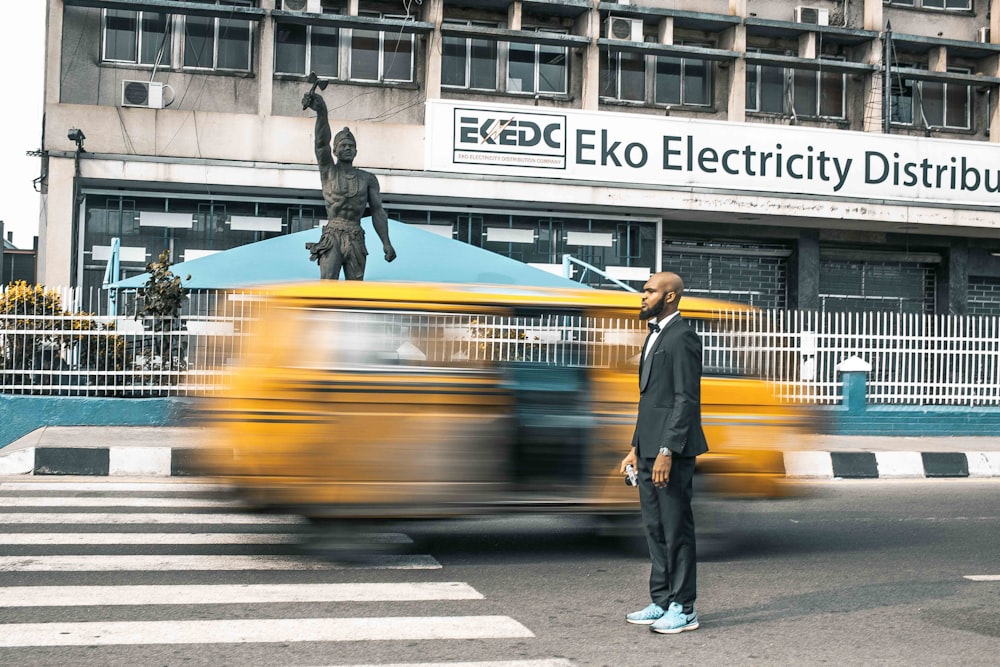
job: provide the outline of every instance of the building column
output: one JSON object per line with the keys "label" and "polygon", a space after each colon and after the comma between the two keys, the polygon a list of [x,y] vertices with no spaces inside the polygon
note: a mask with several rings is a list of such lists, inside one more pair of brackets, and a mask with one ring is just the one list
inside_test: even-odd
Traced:
{"label": "building column", "polygon": [[[884,112],[883,107],[883,83],[882,62],[884,47],[883,38],[874,40],[867,45],[863,62],[881,67],[877,71],[870,74],[866,77],[868,83],[863,98],[863,131],[877,133],[883,131]],[[881,33],[884,31],[883,18],[883,0],[865,0],[863,14],[863,28]]]}
{"label": "building column", "polygon": [[589,45],[580,51],[582,72],[581,109],[595,112],[599,107],[600,67],[600,48],[598,44],[598,38],[600,34],[600,13],[595,3],[594,7],[580,16],[574,29],[574,34],[592,37]]}
{"label": "building column", "polygon": [[[259,23],[259,42],[258,73],[258,116],[270,116],[273,111],[274,59],[274,23],[269,12],[267,17]],[[260,7],[266,10],[275,9],[275,0],[261,0]]]}
{"label": "building column", "polygon": [[425,99],[441,99],[443,39],[440,30],[443,20],[443,0],[430,0],[424,4],[423,21],[435,24],[434,30],[428,34],[426,38],[424,83]]}
{"label": "building column", "polygon": [[819,230],[804,229],[800,231],[795,255],[795,265],[791,267],[795,272],[794,278],[791,282],[789,298],[789,307],[801,310],[819,310],[820,306],[819,295],[820,256],[819,249]]}
{"label": "building column", "polygon": [[[74,182],[75,166],[73,157],[66,158],[50,156],[49,161],[47,200],[45,208],[45,222],[39,232],[45,243],[38,248],[37,273],[39,282],[49,287],[71,286],[76,259],[72,255],[74,236],[79,234],[79,230],[73,228],[74,212],[77,204],[74,200]],[[61,233],[46,233],[59,229]]]}
{"label": "building column", "polygon": [[[727,121],[744,123],[746,119],[746,88],[747,66],[745,57],[739,57],[731,62],[724,61],[719,64],[720,69],[728,65],[729,72],[727,110]],[[746,27],[741,24],[725,31],[719,44],[722,48],[742,54],[746,54]]]}
{"label": "building column", "polygon": [[952,315],[966,315],[968,311],[969,255],[968,239],[957,238],[952,240],[947,252],[946,259],[938,277],[938,295],[937,312]]}

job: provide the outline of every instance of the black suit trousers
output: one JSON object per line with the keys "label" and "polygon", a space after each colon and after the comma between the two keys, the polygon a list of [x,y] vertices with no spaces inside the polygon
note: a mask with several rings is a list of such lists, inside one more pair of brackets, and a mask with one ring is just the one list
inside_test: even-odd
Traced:
{"label": "black suit trousers", "polygon": [[652,484],[652,469],[655,459],[638,457],[637,468],[642,518],[652,563],[649,584],[651,600],[665,609],[673,602],[681,603],[685,613],[692,613],[696,597],[696,558],[695,527],[692,507],[693,481],[696,461],[695,457],[682,457],[674,455],[668,485],[661,489]]}

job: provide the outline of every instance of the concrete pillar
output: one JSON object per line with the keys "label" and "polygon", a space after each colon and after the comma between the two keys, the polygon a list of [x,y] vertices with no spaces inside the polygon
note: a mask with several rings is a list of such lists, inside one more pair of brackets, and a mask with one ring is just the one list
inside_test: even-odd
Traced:
{"label": "concrete pillar", "polygon": [[522,24],[522,4],[521,0],[514,0],[508,7],[508,29],[513,30],[521,30]]}
{"label": "concrete pillar", "polygon": [[883,0],[864,0],[863,23],[863,29],[881,32],[884,30],[883,9]]}
{"label": "concrete pillar", "polygon": [[591,10],[582,14],[578,19],[574,30],[575,34],[591,37],[591,43],[579,51],[582,71],[581,108],[585,110],[594,111],[599,109],[600,81],[600,48],[598,44],[598,39],[600,35],[600,14],[596,4]]}
{"label": "concrete pillar", "polygon": [[968,239],[957,238],[952,240],[951,244],[947,252],[946,261],[938,277],[938,312],[953,315],[966,315],[968,310],[969,254]]}
{"label": "concrete pillar", "polygon": [[[731,122],[746,122],[746,85],[747,67],[745,58],[740,57],[731,62],[725,61],[719,64],[720,72],[725,72],[727,66],[729,73],[727,109],[727,119]],[[721,43],[722,48],[744,54],[746,53],[746,27],[741,24],[725,31],[722,36]]]}
{"label": "concrete pillar", "polygon": [[443,39],[440,32],[440,28],[443,21],[443,0],[429,0],[425,3],[423,20],[434,24],[435,28],[426,37],[424,90],[426,99],[441,99],[442,59],[443,50],[442,45]]}
{"label": "concrete pillar", "polygon": [[818,230],[805,229],[800,231],[796,252],[794,256],[795,265],[789,268],[795,271],[790,298],[790,307],[802,310],[820,310],[819,291],[820,260],[819,245],[819,234]]}
{"label": "concrete pillar", "polygon": [[871,365],[857,356],[852,356],[837,365],[836,370],[840,373],[842,384],[842,401],[849,415],[858,415],[865,413],[867,402],[866,378],[871,369]]}
{"label": "concrete pillar", "polygon": [[817,58],[817,33],[810,32],[801,34],[798,41],[798,54],[800,58],[808,58],[813,59]]}
{"label": "concrete pillar", "polygon": [[[274,50],[275,46],[274,35],[274,23],[269,12],[267,17],[259,23],[259,43],[258,68],[258,108],[257,112],[259,116],[272,116],[274,73]],[[275,0],[261,0],[260,7],[266,10],[274,9]]]}
{"label": "concrete pillar", "polygon": [[49,162],[47,203],[45,213],[45,225],[41,234],[44,241],[39,250],[37,275],[40,283],[50,287],[71,286],[74,267],[74,259],[72,255],[73,236],[79,230],[73,230],[74,200],[74,179],[75,167],[73,158],[62,158],[50,157]]}

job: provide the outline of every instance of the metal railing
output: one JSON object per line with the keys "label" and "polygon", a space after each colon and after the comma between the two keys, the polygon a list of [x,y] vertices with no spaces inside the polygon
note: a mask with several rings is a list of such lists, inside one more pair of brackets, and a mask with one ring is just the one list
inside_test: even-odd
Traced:
{"label": "metal railing", "polygon": [[[691,320],[702,337],[705,374],[753,376],[779,383],[787,400],[830,405],[842,400],[838,363],[855,355],[871,365],[867,386],[869,403],[932,405],[1000,405],[1000,318],[880,313],[822,313],[802,311],[718,312],[716,319]],[[117,316],[100,315],[105,294],[98,292],[87,308],[79,293],[63,291],[61,311],[44,305],[0,312],[0,393],[112,396],[158,396],[215,393],[225,388],[230,367],[241,354],[264,304],[258,293],[193,293],[176,322],[137,318],[135,300],[120,299]],[[530,363],[555,366],[636,368],[646,332],[641,322],[631,317],[596,317],[562,314],[523,316],[445,313],[342,310],[334,319],[340,321],[326,336],[310,325],[310,340],[325,342],[301,351],[302,356],[324,354],[332,358],[369,354],[374,340],[386,343],[378,358],[396,355],[410,363],[428,362]]]}
{"label": "metal railing", "polygon": [[249,293],[192,293],[179,318],[142,318],[135,298],[118,305],[118,315],[106,315],[106,293],[83,294],[77,289],[59,289],[36,293],[35,298],[22,301],[8,299],[0,311],[0,392],[14,394],[113,396],[164,396],[212,393],[224,389],[229,366],[242,352],[243,344],[259,309],[260,295]]}

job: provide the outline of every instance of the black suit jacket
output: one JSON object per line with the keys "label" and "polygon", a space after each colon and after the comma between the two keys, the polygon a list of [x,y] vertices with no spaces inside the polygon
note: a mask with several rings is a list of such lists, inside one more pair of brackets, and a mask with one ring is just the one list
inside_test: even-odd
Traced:
{"label": "black suit jacket", "polygon": [[639,383],[640,391],[637,422],[632,442],[639,457],[654,458],[661,446],[666,446],[677,456],[696,456],[709,450],[702,430],[700,396],[702,365],[702,345],[699,337],[679,315],[665,325],[640,363]]}

